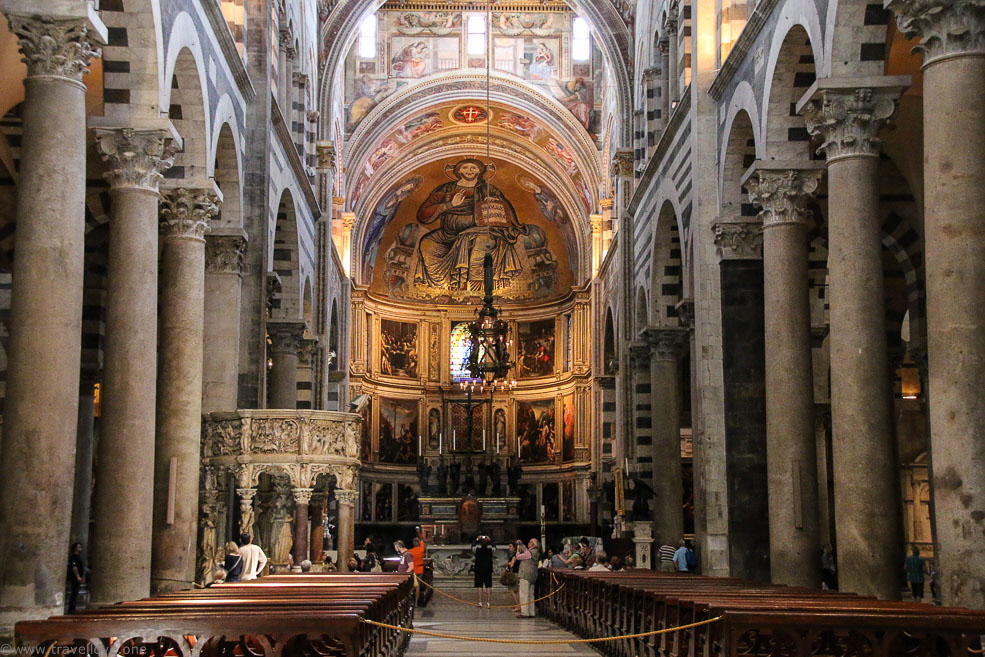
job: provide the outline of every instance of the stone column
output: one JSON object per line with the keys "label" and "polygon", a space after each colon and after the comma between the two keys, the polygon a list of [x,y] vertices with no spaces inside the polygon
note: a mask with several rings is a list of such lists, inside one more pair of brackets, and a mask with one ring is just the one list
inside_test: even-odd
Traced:
{"label": "stone column", "polygon": [[221,229],[213,228],[206,237],[205,260],[205,315],[208,319],[204,327],[202,413],[227,412],[237,409],[239,362],[243,256],[247,247],[247,235],[242,229]]}
{"label": "stone column", "polygon": [[670,59],[669,52],[670,48],[669,37],[665,34],[658,40],[658,49],[660,53],[660,66],[662,71],[662,75],[660,83],[661,87],[662,95],[659,106],[664,124],[669,121],[671,112],[670,101]]}
{"label": "stone column", "polygon": [[146,536],[152,526],[155,428],[157,354],[158,231],[158,186],[164,172],[173,162],[175,145],[173,129],[95,128],[96,145],[107,164],[113,210],[110,231],[107,283],[105,352],[101,426],[94,504],[96,521],[92,545],[92,601],[109,603],[146,597],[150,590],[151,552],[146,541],[134,541],[135,536]]}
{"label": "stone column", "polygon": [[651,390],[652,441],[654,505],[653,510],[655,537],[663,543],[675,544],[684,536],[683,509],[683,492],[680,443],[680,385],[679,356],[689,343],[688,329],[675,328],[651,328],[646,331],[646,338],[650,348],[649,371]]}
{"label": "stone column", "polygon": [[829,235],[830,363],[833,467],[840,588],[889,600],[900,598],[899,565],[902,561],[898,470],[892,426],[891,392],[887,353],[878,178],[879,139],[876,134],[895,111],[895,101],[909,78],[873,78],[857,79],[824,79],[816,81],[798,104],[810,133],[821,137],[828,164],[829,196]]}
{"label": "stone column", "polygon": [[668,103],[671,115],[680,99],[680,44],[678,30],[678,14],[679,10],[674,4],[669,12],[665,27],[665,31],[668,41],[668,53],[669,65],[667,70],[668,80]]}
{"label": "stone column", "polygon": [[155,449],[154,516],[152,539],[152,593],[159,593],[190,587],[195,577],[199,485],[202,401],[205,259],[205,235],[209,222],[218,212],[220,200],[214,182],[206,186],[163,189],[160,212],[161,264],[157,420],[157,432]]}
{"label": "stone column", "polygon": [[316,146],[318,184],[319,206],[326,209],[323,218],[327,214],[330,222],[332,215],[331,210],[333,201],[335,178],[335,147],[333,141],[316,141]]}
{"label": "stone column", "polygon": [[962,2],[892,0],[886,5],[896,13],[900,31],[909,37],[919,36],[923,54],[924,208],[929,378],[931,382],[930,429],[934,478],[932,507],[936,515],[937,569],[943,604],[985,609],[985,543],[981,540],[985,524],[985,459],[981,448],[985,427],[985,409],[980,400],[985,381],[985,269],[981,255],[985,252],[985,111],[985,11],[981,0]]}
{"label": "stone column", "polygon": [[312,497],[309,508],[309,513],[311,524],[310,544],[308,557],[313,563],[322,561],[322,553],[324,550],[324,530],[323,523],[326,512],[326,493],[315,493]]}
{"label": "stone column", "polygon": [[723,404],[729,552],[728,572],[733,576],[769,582],[769,519],[766,451],[764,315],[762,247],[762,224],[758,221],[744,221],[740,218],[720,218],[712,227],[720,262]]}
{"label": "stone column", "polygon": [[351,252],[352,246],[352,231],[355,222],[356,216],[355,212],[341,212],[342,246],[340,256],[342,260],[342,266],[347,275],[352,271],[352,256]]}
{"label": "stone column", "polygon": [[27,65],[17,213],[17,246],[13,271],[13,291],[0,477],[0,635],[9,634],[14,621],[62,613],[66,556],[69,550],[72,503],[70,483],[73,477],[78,416],[83,280],[85,169],[85,86],[82,81],[91,57],[99,55],[91,46],[104,42],[105,28],[88,6],[80,2],[73,13],[67,4],[6,2],[4,8]]}
{"label": "stone column", "polygon": [[340,572],[346,572],[348,568],[347,564],[354,552],[354,524],[355,514],[354,507],[358,500],[358,490],[350,490],[336,489],[334,493],[338,504],[338,542],[337,546],[338,558],[338,567]]}
{"label": "stone column", "polygon": [[268,409],[295,409],[297,405],[297,378],[298,354],[305,328],[304,322],[296,320],[267,320],[267,331],[271,341],[271,357],[273,364],[268,375],[269,399]]}
{"label": "stone column", "polygon": [[236,492],[240,499],[240,534],[246,533],[251,535],[255,544],[257,537],[253,534],[255,522],[254,500],[257,490],[256,488],[237,488]]}
{"label": "stone column", "polygon": [[295,500],[294,539],[292,550],[294,565],[298,566],[302,560],[309,559],[309,505],[313,492],[313,488],[294,488],[292,492]]}
{"label": "stone column", "polygon": [[763,234],[767,467],[769,506],[771,579],[775,583],[819,588],[818,554],[820,547],[818,525],[817,455],[816,451],[808,268],[809,230],[812,218],[808,206],[814,199],[824,168],[823,162],[756,162],[741,181],[753,202],[762,208]]}
{"label": "stone column", "polygon": [[593,276],[597,274],[601,265],[603,250],[603,215],[599,214],[592,214],[590,217],[590,223],[592,238],[592,268]]}
{"label": "stone column", "polygon": [[95,373],[83,372],[80,383],[75,466],[71,528],[71,541],[82,543],[85,554],[90,554],[88,550],[93,468],[95,411],[95,394],[94,387],[97,381]]}

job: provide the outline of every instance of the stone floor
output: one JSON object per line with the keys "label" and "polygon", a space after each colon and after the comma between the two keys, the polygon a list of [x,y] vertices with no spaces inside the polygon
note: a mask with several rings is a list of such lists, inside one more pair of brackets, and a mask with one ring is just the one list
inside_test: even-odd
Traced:
{"label": "stone floor", "polygon": [[[504,638],[514,640],[576,639],[576,636],[559,628],[556,624],[541,618],[531,620],[515,618],[515,612],[509,608],[480,609],[435,595],[427,608],[418,610],[414,620],[415,629],[419,629],[456,635],[489,638]],[[411,638],[406,657],[457,657],[465,655],[481,655],[485,657],[545,656],[599,656],[597,652],[587,644],[532,645],[471,642],[415,635]],[[512,597],[502,587],[495,587],[492,605],[509,605]],[[457,597],[474,600],[474,590],[457,588],[447,591]]]}

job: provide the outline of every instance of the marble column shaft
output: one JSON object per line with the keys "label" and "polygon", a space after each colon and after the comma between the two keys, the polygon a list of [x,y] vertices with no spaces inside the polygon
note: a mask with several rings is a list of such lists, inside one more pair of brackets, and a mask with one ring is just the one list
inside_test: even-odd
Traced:
{"label": "marble column shaft", "polygon": [[650,346],[650,365],[651,409],[653,433],[652,451],[654,500],[653,512],[655,537],[664,543],[676,544],[684,535],[683,511],[683,492],[680,441],[680,355],[689,343],[688,329],[675,328],[655,328],[647,330],[646,338]]}
{"label": "marble column shaft", "polygon": [[94,386],[96,382],[94,376],[83,372],[80,385],[78,415],[76,451],[72,510],[71,541],[83,543],[84,554],[88,554],[89,524],[91,509],[91,493],[93,478],[94,433],[95,417],[95,396]]}
{"label": "marble column shaft", "polygon": [[272,342],[270,350],[273,364],[268,374],[268,407],[274,409],[295,409],[297,405],[297,374],[299,354],[305,328],[304,322],[296,320],[267,320],[267,330]]}
{"label": "marble column shaft", "polygon": [[337,546],[339,572],[344,572],[348,570],[348,560],[354,555],[354,531],[355,513],[354,508],[358,498],[358,491],[352,490],[335,489],[335,496],[338,503],[338,542]]}
{"label": "marble column shaft", "polygon": [[294,565],[299,566],[302,560],[309,559],[309,506],[313,492],[312,488],[294,488],[293,493],[295,502],[294,533],[294,541],[292,550]]}
{"label": "marble column shaft", "polygon": [[932,507],[936,516],[937,575],[943,604],[985,609],[985,488],[985,407],[981,402],[985,382],[985,220],[985,32],[985,6],[980,0],[959,3],[900,0],[886,3],[896,14],[900,31],[909,37],[920,37],[923,55],[924,207],[930,430],[933,468]]}
{"label": "marble column shaft", "polygon": [[206,237],[205,314],[208,320],[204,325],[202,413],[234,411],[237,407],[239,375],[240,321],[242,298],[242,276],[243,258],[247,246],[246,233],[241,229],[213,229]]}
{"label": "marble column shaft", "polygon": [[6,393],[0,475],[0,636],[11,629],[14,621],[61,613],[65,586],[65,557],[69,548],[78,415],[83,282],[85,171],[85,87],[82,80],[94,51],[90,45],[100,40],[81,16],[61,20],[9,14],[9,24],[27,64],[17,205],[17,247],[15,252]]}
{"label": "marble column shaft", "polygon": [[829,236],[830,362],[835,519],[840,588],[889,600],[900,598],[901,529],[898,469],[892,427],[890,375],[887,352],[878,177],[879,129],[895,112],[895,101],[905,83],[897,78],[869,78],[862,81],[827,79],[816,81],[800,103],[810,132],[821,137],[828,164],[828,232]]}
{"label": "marble column shaft", "polygon": [[752,201],[762,208],[764,285],[766,414],[770,537],[771,582],[817,588],[820,584],[817,563],[819,549],[817,470],[808,267],[810,208],[824,169],[823,163],[766,161],[755,163],[743,181]]}
{"label": "marble column shaft", "polygon": [[155,446],[154,515],[152,542],[152,592],[157,593],[187,588],[195,578],[198,513],[202,401],[205,253],[205,235],[209,222],[219,210],[215,184],[199,188],[182,187],[163,189],[160,213],[161,253],[160,322],[157,413],[157,433]]}
{"label": "marble column shaft", "polygon": [[107,283],[105,356],[101,424],[94,505],[95,524],[90,559],[93,571],[91,589],[93,602],[108,603],[146,597],[150,592],[151,552],[146,540],[134,540],[135,535],[146,537],[153,524],[153,496],[156,394],[157,390],[158,195],[162,172],[172,165],[175,147],[170,130],[162,129],[95,128],[97,146],[107,166],[112,198]]}

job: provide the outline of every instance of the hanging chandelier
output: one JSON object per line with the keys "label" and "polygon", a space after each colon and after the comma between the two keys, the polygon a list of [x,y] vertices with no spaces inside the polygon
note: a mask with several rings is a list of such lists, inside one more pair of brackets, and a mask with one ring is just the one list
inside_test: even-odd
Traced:
{"label": "hanging chandelier", "polygon": [[512,389],[517,381],[508,379],[509,371],[513,365],[509,351],[512,341],[508,339],[508,323],[499,318],[499,311],[494,304],[493,293],[493,259],[491,251],[487,250],[483,258],[484,290],[483,306],[478,312],[477,319],[468,325],[470,344],[466,367],[472,380],[462,382],[462,388],[474,389],[477,385],[480,391],[489,388],[494,391]]}

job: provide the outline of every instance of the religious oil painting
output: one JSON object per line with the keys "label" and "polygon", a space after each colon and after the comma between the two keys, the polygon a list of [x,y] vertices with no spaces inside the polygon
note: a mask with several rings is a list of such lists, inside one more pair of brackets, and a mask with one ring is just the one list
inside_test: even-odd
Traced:
{"label": "religious oil painting", "polygon": [[413,465],[417,463],[419,448],[418,400],[392,399],[382,398],[380,402],[379,425],[379,460],[384,463]]}
{"label": "religious oil painting", "polygon": [[529,378],[553,375],[554,371],[555,357],[555,321],[552,319],[533,322],[518,322],[518,335],[516,361],[519,378]]}
{"label": "religious oil painting", "polygon": [[550,399],[516,402],[516,438],[519,446],[520,462],[526,464],[553,463],[557,457],[555,433],[555,399]]}
{"label": "religious oil painting", "polygon": [[418,378],[418,327],[416,323],[403,322],[381,319],[380,368],[381,374],[398,377],[413,378]]}
{"label": "religious oil painting", "polygon": [[562,462],[570,462],[574,461],[575,455],[575,407],[573,394],[567,394],[562,399]]}

